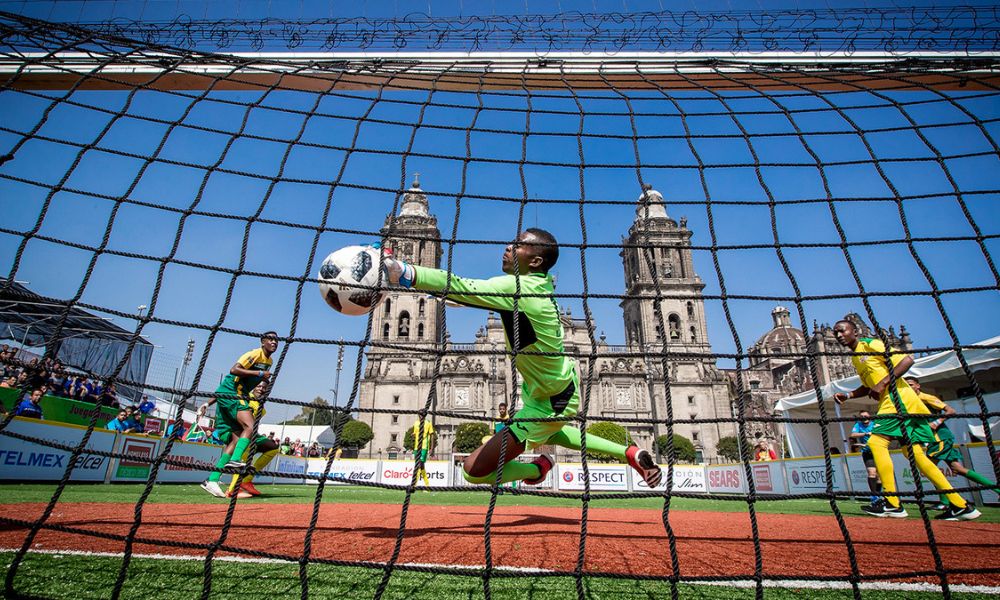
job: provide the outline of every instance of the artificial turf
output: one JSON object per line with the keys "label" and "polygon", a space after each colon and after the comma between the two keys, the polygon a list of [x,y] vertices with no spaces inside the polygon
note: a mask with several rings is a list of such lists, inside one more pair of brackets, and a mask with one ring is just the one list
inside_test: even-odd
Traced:
{"label": "artificial turf", "polygon": [[[122,561],[119,557],[29,553],[17,572],[13,587],[17,594],[32,597],[84,600],[110,598]],[[302,594],[298,565],[285,563],[245,563],[214,561],[211,573],[210,597],[246,600],[298,597]],[[121,598],[191,599],[203,596],[203,560],[167,560],[151,558],[133,558],[123,586]],[[434,600],[485,597],[483,577],[395,570],[390,577],[382,598],[393,600]],[[309,598],[339,600],[374,597],[385,572],[380,568],[340,567],[314,564],[307,567]],[[573,577],[520,576],[516,577],[490,577],[490,597],[496,600],[561,600],[578,597],[577,582]],[[583,597],[589,599],[641,599],[668,598],[671,594],[670,583],[617,578],[584,577],[581,581]],[[738,600],[755,598],[756,590],[729,586],[680,583],[677,587],[679,597],[706,600]],[[850,589],[827,590],[766,587],[763,597],[770,600],[835,600],[854,598]],[[862,589],[862,598],[874,600],[941,598],[940,592]],[[993,596],[963,592],[951,594],[953,598],[964,600],[984,600]],[[8,571],[13,553],[0,553],[3,574]]]}
{"label": "artificial turf", "polygon": [[[145,487],[140,484],[73,484],[66,487],[60,498],[60,502],[111,502],[135,504]],[[351,486],[325,486],[322,502],[369,504],[400,504],[406,495],[403,491]],[[196,484],[156,484],[147,501],[157,503],[202,504],[229,502],[208,495]],[[776,514],[832,515],[830,504],[826,499],[801,499],[797,500],[768,500],[755,502],[757,512]],[[411,503],[433,505],[486,505],[489,501],[489,491],[443,492],[420,488],[411,496]],[[310,485],[264,485],[259,486],[264,496],[244,502],[291,504],[314,503],[317,487]],[[48,502],[57,486],[51,484],[23,484],[0,484],[0,503]],[[747,512],[746,500],[729,500],[674,498],[671,502],[671,511]],[[578,499],[503,494],[498,499],[499,506],[542,506],[579,507],[583,503]],[[591,500],[591,507],[663,510],[663,501],[658,498]],[[862,516],[859,501],[838,500],[837,505],[844,516]],[[1000,507],[979,507],[983,515],[977,523],[1000,523]],[[920,518],[918,507],[911,502],[906,505],[911,518]],[[932,517],[938,513],[928,511]]]}

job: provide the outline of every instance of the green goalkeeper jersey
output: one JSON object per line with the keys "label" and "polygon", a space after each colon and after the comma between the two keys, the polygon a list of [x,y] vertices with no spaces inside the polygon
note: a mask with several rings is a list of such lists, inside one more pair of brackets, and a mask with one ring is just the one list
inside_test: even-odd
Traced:
{"label": "green goalkeeper jersey", "polygon": [[[517,297],[517,325],[518,353],[515,365],[523,380],[522,389],[526,400],[544,401],[564,391],[573,380],[574,362],[564,355],[563,330],[559,317],[559,310],[554,298],[554,286],[551,274],[531,273],[519,276],[505,275],[485,280],[464,278],[452,274],[447,299],[460,304],[499,311],[506,335],[506,345],[509,351],[514,344],[514,295],[518,293],[526,295]],[[416,274],[414,288],[426,291],[443,291],[449,282],[447,271],[418,266],[413,266]],[[554,355],[519,354],[523,351],[550,353]]]}

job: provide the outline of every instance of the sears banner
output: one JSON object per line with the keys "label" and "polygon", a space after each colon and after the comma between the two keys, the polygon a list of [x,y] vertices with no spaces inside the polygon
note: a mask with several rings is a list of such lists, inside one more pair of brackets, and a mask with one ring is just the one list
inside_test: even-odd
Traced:
{"label": "sears banner", "polygon": [[781,462],[774,461],[772,462],[751,463],[751,470],[756,493],[761,494],[782,494],[786,493],[785,481]]}
{"label": "sears banner", "polygon": [[129,455],[130,457],[115,459],[111,467],[111,482],[144,482],[148,479],[151,469],[151,462],[157,457],[158,439],[143,436],[119,435],[116,452]]}
{"label": "sears banner", "polygon": [[[379,460],[334,460],[331,465],[329,476],[359,481],[378,482]],[[326,466],[326,459],[314,458],[308,460],[308,465],[306,474],[311,476],[306,483],[317,484]],[[334,485],[347,485],[340,482],[328,481],[327,484]]]}
{"label": "sears banner", "polygon": [[[629,491],[627,472],[627,467],[620,465],[610,465],[588,464],[590,491]],[[560,464],[558,465],[557,482],[559,491],[576,490],[585,490],[584,472],[582,464]]]}
{"label": "sears banner", "polygon": [[711,465],[707,467],[708,491],[711,493],[746,493],[747,487],[745,481],[745,473],[742,465]]}
{"label": "sears banner", "polygon": [[[414,462],[410,461],[381,461],[379,483],[409,486],[413,473]],[[448,473],[450,469],[450,461],[429,461],[424,464],[430,487],[445,487],[449,486]],[[416,486],[424,486],[422,477],[416,481]]]}
{"label": "sears banner", "polygon": [[[703,465],[674,465],[673,492],[706,492],[705,469]],[[649,489],[645,482],[636,472],[631,471],[633,491],[648,491]],[[659,485],[653,490],[658,491],[666,490],[666,483],[667,465],[661,465],[664,475]]]}
{"label": "sears banner", "polygon": [[[43,481],[60,480],[69,463],[71,452],[60,450],[0,434],[0,479],[9,479]],[[7,431],[70,446],[79,445],[86,430],[82,428],[49,423],[17,417],[10,422]],[[110,459],[84,452],[77,458],[71,477],[71,481],[104,481]],[[93,430],[86,448],[106,452],[113,452],[115,438],[114,434],[103,430]]]}
{"label": "sears banner", "polygon": [[[824,459],[807,459],[803,460],[785,460],[786,482],[790,494],[826,492],[827,486],[826,464]],[[833,474],[832,489],[836,491],[847,491],[842,457],[831,457]]]}
{"label": "sears banner", "polygon": [[[987,446],[981,443],[967,445],[967,448],[970,460],[969,468],[983,475],[992,480],[994,472]],[[997,493],[991,489],[987,489],[980,492],[982,499],[984,503],[997,503],[1000,499]],[[1000,445],[994,443],[994,452],[1000,452]],[[965,483],[964,487],[971,486],[971,483]]]}
{"label": "sears banner", "polygon": [[[165,463],[161,465],[157,477],[157,482],[199,482],[205,480],[214,467],[222,450],[222,446],[178,441],[174,442],[168,459],[179,461],[184,465],[169,464]],[[223,478],[228,482],[228,475]]]}

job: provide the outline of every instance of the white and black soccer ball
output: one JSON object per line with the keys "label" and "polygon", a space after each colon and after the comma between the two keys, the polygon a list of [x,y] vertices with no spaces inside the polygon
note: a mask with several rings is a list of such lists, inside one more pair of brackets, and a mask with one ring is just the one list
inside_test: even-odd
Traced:
{"label": "white and black soccer ball", "polygon": [[[366,289],[358,286],[368,286],[373,287],[378,284],[379,250],[370,246],[349,246],[332,252],[323,260],[318,275],[320,292],[327,304],[340,313],[355,316],[366,314],[380,304],[386,295],[384,291],[377,292],[373,289]],[[388,285],[387,279],[383,278],[382,286]]]}

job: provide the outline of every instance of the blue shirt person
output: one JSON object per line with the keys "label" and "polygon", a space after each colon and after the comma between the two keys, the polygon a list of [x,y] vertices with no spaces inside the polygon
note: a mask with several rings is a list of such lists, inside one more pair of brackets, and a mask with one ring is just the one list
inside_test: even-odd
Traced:
{"label": "blue shirt person", "polygon": [[128,426],[126,421],[127,417],[125,410],[119,410],[117,417],[109,421],[106,427],[106,429],[119,432],[127,432]]}
{"label": "blue shirt person", "polygon": [[30,398],[22,400],[15,410],[15,416],[20,416],[38,419],[43,419],[43,413],[40,405],[40,401],[43,395],[43,390],[36,389],[31,392]]}

